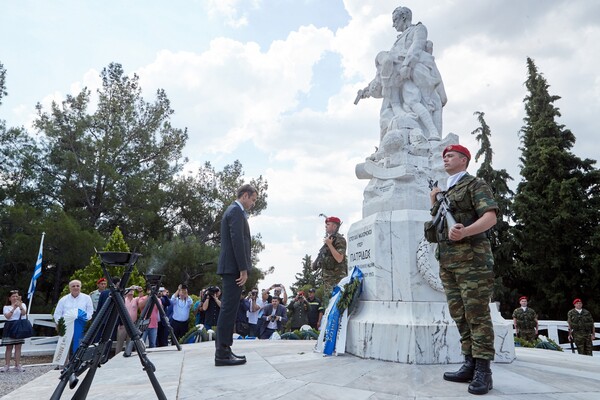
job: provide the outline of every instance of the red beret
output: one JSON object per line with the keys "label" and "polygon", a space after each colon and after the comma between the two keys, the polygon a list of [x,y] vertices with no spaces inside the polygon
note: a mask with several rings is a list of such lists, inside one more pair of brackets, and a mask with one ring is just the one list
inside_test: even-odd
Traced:
{"label": "red beret", "polygon": [[582,302],[582,300],[578,298],[577,298],[573,300],[573,305],[574,305],[579,302]]}
{"label": "red beret", "polygon": [[305,292],[304,294],[304,291],[300,291],[299,290],[298,295],[303,296],[304,296]]}
{"label": "red beret", "polygon": [[443,152],[442,156],[444,157],[447,152],[452,151],[460,153],[466,156],[469,160],[471,159],[471,155],[468,149],[465,147],[461,145],[457,144],[453,144],[448,146],[443,150]]}
{"label": "red beret", "polygon": [[339,218],[335,217],[331,216],[333,217],[327,217],[325,221],[326,223],[331,222],[335,223],[339,225],[341,224],[341,220]]}
{"label": "red beret", "polygon": [[529,299],[525,296],[521,296],[519,299],[519,303],[521,300],[527,300]]}
{"label": "red beret", "polygon": [[107,282],[106,278],[103,277],[97,280],[97,284],[100,284],[102,282]]}

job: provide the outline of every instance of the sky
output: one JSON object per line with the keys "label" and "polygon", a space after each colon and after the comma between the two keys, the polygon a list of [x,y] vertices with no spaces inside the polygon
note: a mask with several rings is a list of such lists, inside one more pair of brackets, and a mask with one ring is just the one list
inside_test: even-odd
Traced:
{"label": "sky", "polygon": [[[392,27],[391,13],[399,4],[411,8],[414,23],[421,21],[427,28],[448,98],[443,115],[443,136],[454,132],[473,154],[479,147],[471,132],[479,126],[473,112],[482,111],[492,133],[493,167],[509,171],[514,189],[519,181],[519,132],[523,124],[527,56],[532,58],[549,83],[549,92],[562,98],[555,103],[562,115],[558,121],[574,132],[577,141],[572,151],[580,157],[598,159],[600,143],[595,132],[600,104],[600,2],[593,0],[409,0],[402,3],[388,0],[155,0],[5,0],[0,3],[0,60],[7,70],[7,96],[0,107],[0,117],[10,126],[23,126],[31,131],[37,102],[47,111],[52,101],[63,101],[66,95],[79,93],[85,86],[93,92],[100,86],[99,72],[113,61],[122,64],[127,75],[139,74],[144,99],[154,101],[157,88],[164,88],[174,110],[173,126],[188,129],[189,139],[183,154],[189,158],[186,171],[194,171],[207,160],[218,170],[239,159],[248,179],[262,175],[268,182],[268,208],[248,221],[253,234],[261,233],[265,249],[259,256],[262,270],[274,266],[276,271],[258,285],[262,288],[274,283],[293,284],[306,254],[316,257],[324,235],[324,222],[321,213],[342,218],[341,234],[362,218],[363,191],[368,182],[355,177],[355,166],[371,154],[379,143],[379,99],[366,99],[353,105],[357,90],[366,86],[375,74],[374,58],[379,51],[390,49],[398,33]],[[470,163],[469,171],[474,174],[479,163]]]}

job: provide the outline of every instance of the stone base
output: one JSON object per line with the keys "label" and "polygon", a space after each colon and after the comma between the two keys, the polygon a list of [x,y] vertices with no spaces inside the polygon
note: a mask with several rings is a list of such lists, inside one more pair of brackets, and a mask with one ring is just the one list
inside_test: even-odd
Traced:
{"label": "stone base", "polygon": [[[440,364],[461,363],[464,359],[460,349],[460,337],[454,321],[450,317],[446,302],[364,301],[360,301],[358,306],[350,318],[347,331],[346,352],[359,357],[410,364]],[[495,304],[491,302],[490,309],[494,326],[496,355],[494,361],[502,363],[512,362],[515,358],[512,322],[502,319]]]}

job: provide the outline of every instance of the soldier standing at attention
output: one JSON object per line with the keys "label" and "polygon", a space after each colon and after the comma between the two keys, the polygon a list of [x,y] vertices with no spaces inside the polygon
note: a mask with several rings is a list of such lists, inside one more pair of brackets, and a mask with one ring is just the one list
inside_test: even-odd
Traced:
{"label": "soldier standing at attention", "polygon": [[[449,176],[445,196],[449,201],[452,214],[457,223],[450,228],[445,224],[437,239],[440,265],[440,277],[444,287],[450,313],[456,324],[461,337],[461,349],[466,361],[457,372],[444,372],[444,380],[459,382],[471,382],[468,388],[470,394],[485,394],[492,389],[492,375],[489,363],[495,356],[493,326],[489,308],[489,304],[492,293],[494,276],[491,244],[485,232],[496,224],[496,215],[498,207],[490,188],[483,180],[475,178],[466,172],[471,156],[467,148],[461,145],[449,145],[442,152],[444,167]],[[440,205],[435,195],[442,191],[435,186],[430,194],[433,215],[435,216]]]}
{"label": "soldier standing at attention", "polygon": [[347,244],[345,238],[338,231],[342,221],[336,217],[327,217],[325,221],[326,236],[323,240],[323,245],[315,261],[312,266],[314,270],[321,269],[324,303],[327,304],[331,296],[332,290],[342,278],[346,276],[348,272],[346,253]]}
{"label": "soldier standing at attention", "polygon": [[592,356],[592,342],[595,338],[595,329],[593,317],[590,312],[582,307],[582,299],[576,298],[573,302],[574,308],[568,312],[569,340],[574,342],[577,348],[578,354],[580,354]]}
{"label": "soldier standing at attention", "polygon": [[538,320],[536,312],[532,309],[528,307],[528,299],[525,295],[519,298],[520,308],[515,309],[512,315],[516,334],[518,337],[531,342],[538,338]]}

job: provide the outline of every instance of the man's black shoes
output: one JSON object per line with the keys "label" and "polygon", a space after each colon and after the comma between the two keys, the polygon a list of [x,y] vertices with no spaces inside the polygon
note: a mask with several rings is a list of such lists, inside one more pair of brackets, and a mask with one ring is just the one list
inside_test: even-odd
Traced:
{"label": "man's black shoes", "polygon": [[241,365],[247,362],[245,356],[238,356],[233,353],[230,348],[225,349],[217,350],[215,354],[215,366],[226,366]]}

